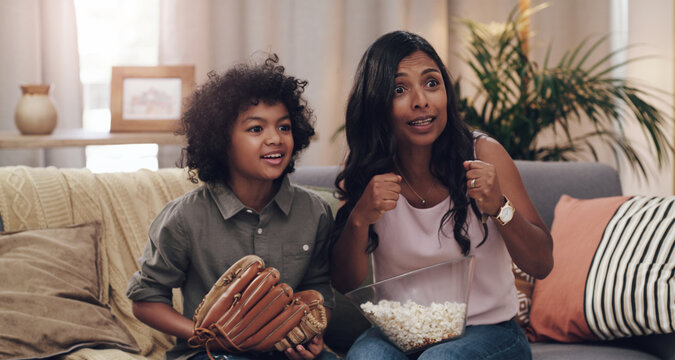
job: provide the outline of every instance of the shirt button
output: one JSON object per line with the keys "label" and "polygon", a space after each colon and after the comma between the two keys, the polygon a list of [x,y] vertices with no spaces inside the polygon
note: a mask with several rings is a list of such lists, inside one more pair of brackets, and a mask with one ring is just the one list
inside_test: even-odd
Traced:
{"label": "shirt button", "polygon": [[254,212],[250,209],[246,209],[246,212],[250,214]]}
{"label": "shirt button", "polygon": [[306,244],[302,246],[302,248],[304,251],[308,251],[309,250],[309,246]]}
{"label": "shirt button", "polygon": [[258,234],[262,234],[263,233],[263,229],[262,228],[258,228],[257,231]]}

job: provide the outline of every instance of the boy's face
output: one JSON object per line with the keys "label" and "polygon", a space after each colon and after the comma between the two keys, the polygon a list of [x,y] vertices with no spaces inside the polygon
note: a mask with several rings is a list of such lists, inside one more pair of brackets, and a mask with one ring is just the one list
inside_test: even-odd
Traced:
{"label": "boy's face", "polygon": [[294,144],[292,133],[291,122],[288,111],[283,104],[278,102],[271,105],[259,100],[258,105],[252,105],[247,109],[239,114],[232,129],[231,138],[231,146],[229,150],[230,182],[273,181],[281,176],[291,160]]}

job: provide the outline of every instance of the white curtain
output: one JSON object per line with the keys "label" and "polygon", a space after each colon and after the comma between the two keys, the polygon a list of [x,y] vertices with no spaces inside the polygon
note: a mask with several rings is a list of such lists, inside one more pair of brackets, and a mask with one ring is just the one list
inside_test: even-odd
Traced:
{"label": "white curtain", "polygon": [[[57,129],[82,128],[82,94],[79,76],[79,63],[74,5],[72,0],[1,0],[0,5],[0,48],[3,54],[0,59],[0,131],[17,131],[14,121],[14,110],[21,96],[20,84],[51,84],[50,92],[58,113]],[[63,148],[47,150],[0,150],[0,165],[18,165],[72,167],[83,167],[85,163],[84,150],[79,148]]]}
{"label": "white curtain", "polygon": [[447,0],[356,0],[334,1],[298,0],[163,0],[161,4],[160,27],[160,64],[196,64],[196,83],[204,82],[209,70],[224,71],[237,62],[245,62],[262,52],[276,52],[289,73],[309,81],[305,96],[315,112],[318,137],[300,159],[300,164],[323,165],[341,163],[345,154],[343,140],[332,141],[332,135],[343,122],[346,102],[358,61],[370,43],[386,32],[399,29],[412,31],[420,34],[430,41],[445,61],[449,57],[449,28],[450,20]]}

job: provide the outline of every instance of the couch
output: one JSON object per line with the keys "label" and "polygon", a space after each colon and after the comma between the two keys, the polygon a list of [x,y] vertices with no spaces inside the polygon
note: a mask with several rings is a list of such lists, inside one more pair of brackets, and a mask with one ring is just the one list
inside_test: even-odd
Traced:
{"label": "couch", "polygon": [[[529,195],[545,222],[550,228],[553,222],[555,205],[563,194],[582,199],[614,196],[623,194],[618,174],[614,169],[609,166],[597,163],[515,161]],[[532,342],[533,359],[538,360],[552,360],[559,359],[592,360],[605,359],[609,360],[630,359],[662,359],[675,360],[675,334],[653,335],[600,342],[565,343],[555,342]],[[345,298],[338,293],[336,310],[326,335],[326,342],[340,353],[345,352],[349,345],[369,324]],[[299,168],[293,176],[294,182],[319,187],[332,187],[338,168],[334,167]]]}
{"label": "couch", "polygon": [[[0,311],[0,358],[33,358],[57,355],[67,359],[161,359],[173,339],[149,328],[134,318],[125,291],[128,278],[138,268],[136,261],[145,243],[148,225],[164,204],[196,186],[188,181],[183,169],[142,170],[129,173],[93,174],[85,169],[34,168],[14,166],[0,168],[0,231],[0,275]],[[617,172],[608,166],[592,163],[561,163],[517,162],[530,196],[548,225],[552,225],[554,208],[561,194],[569,194],[578,198],[602,197],[622,194]],[[568,344],[535,342],[532,346],[535,359],[675,359],[675,339],[672,334],[635,337],[622,340]],[[338,295],[338,303],[326,334],[326,343],[338,353],[343,353],[368,323],[343,296]],[[332,186],[338,167],[301,167],[291,176],[295,182],[310,187],[330,199]],[[73,279],[90,285],[75,289],[67,288],[71,269],[77,275]],[[82,318],[93,318],[101,325],[81,324]],[[65,273],[50,279],[57,273],[46,266],[60,267]],[[38,258],[47,259],[30,267],[23,266]],[[79,254],[71,261],[66,258],[69,250]],[[180,294],[176,293],[175,308],[181,309]],[[27,299],[32,308],[25,310],[24,301],[16,299]],[[57,287],[45,294],[44,287]],[[8,260],[13,251],[20,255]],[[28,293],[28,297],[20,298],[18,293]],[[12,353],[20,348],[22,356]],[[24,249],[21,244],[32,244]],[[63,264],[58,260],[65,255]],[[81,242],[79,237],[90,239]]]}

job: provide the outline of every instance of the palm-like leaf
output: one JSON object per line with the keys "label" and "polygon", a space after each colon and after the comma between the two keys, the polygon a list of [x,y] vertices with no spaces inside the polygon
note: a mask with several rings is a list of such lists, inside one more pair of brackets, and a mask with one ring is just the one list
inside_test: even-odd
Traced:
{"label": "palm-like leaf", "polygon": [[[522,18],[515,10],[502,25],[487,25],[467,20],[463,21],[470,33],[469,58],[467,62],[478,80],[475,94],[471,99],[463,97],[459,80],[453,85],[458,95],[460,114],[474,127],[482,130],[498,139],[514,159],[543,160],[571,160],[575,153],[588,152],[598,161],[597,149],[600,144],[609,144],[618,163],[620,158],[625,158],[634,169],[647,176],[647,167],[624,133],[624,127],[628,121],[636,121],[650,140],[660,166],[669,158],[672,148],[663,128],[667,120],[662,112],[645,100],[649,93],[626,80],[611,78],[612,71],[638,59],[633,59],[614,65],[610,61],[617,52],[613,52],[588,65],[597,48],[608,39],[600,38],[587,47],[590,38],[585,39],[576,47],[564,54],[555,66],[548,67],[548,53],[542,68],[529,59],[523,48],[519,34]],[[536,141],[539,134],[550,128],[556,136],[555,145],[539,146]],[[590,123],[594,129],[574,137],[571,132],[572,123]]]}

